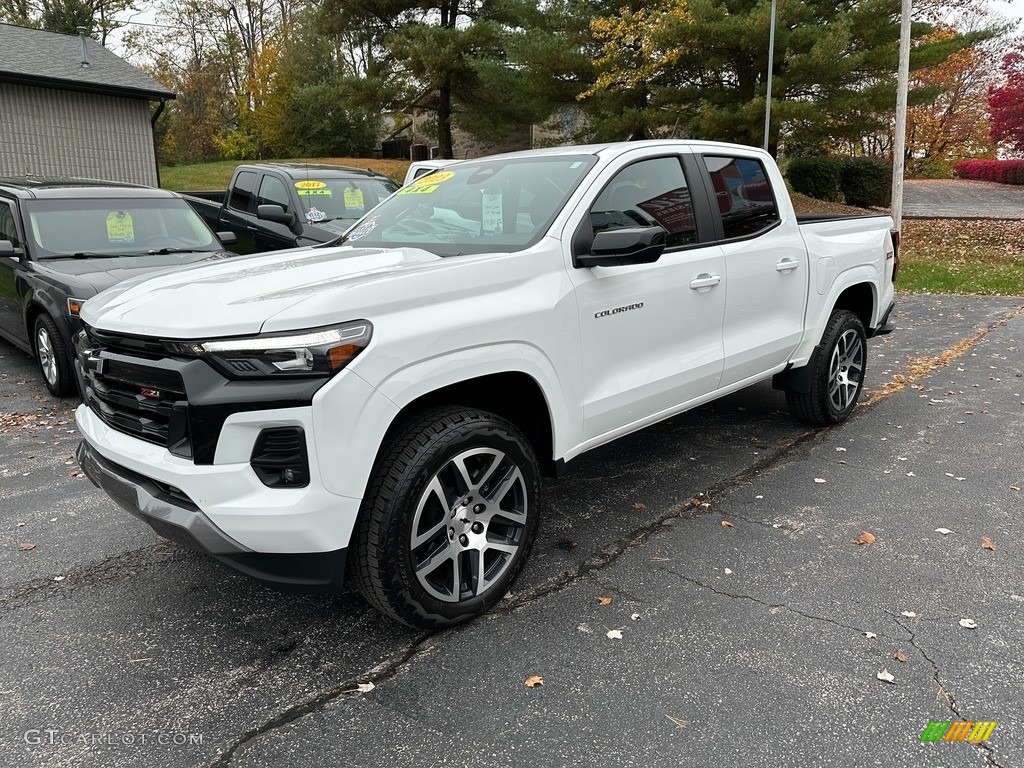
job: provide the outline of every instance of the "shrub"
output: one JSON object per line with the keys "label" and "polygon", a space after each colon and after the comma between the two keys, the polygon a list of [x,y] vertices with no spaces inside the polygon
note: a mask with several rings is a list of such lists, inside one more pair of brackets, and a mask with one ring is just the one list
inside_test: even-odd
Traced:
{"label": "shrub", "polygon": [[840,188],[848,204],[860,207],[875,207],[888,205],[891,199],[891,189],[892,169],[889,164],[876,158],[864,157],[847,158],[842,162]]}
{"label": "shrub", "polygon": [[910,178],[925,179],[947,179],[951,177],[953,173],[953,168],[949,161],[933,157],[925,157],[927,158],[912,159],[908,161],[907,170],[907,174]]}
{"label": "shrub", "polygon": [[965,179],[981,180],[1013,185],[1024,185],[1024,160],[984,160],[976,159],[958,162],[954,167],[955,176]]}
{"label": "shrub", "polygon": [[842,159],[833,157],[800,157],[789,162],[787,170],[787,178],[795,191],[816,199],[830,201],[841,201],[843,197],[841,189]]}

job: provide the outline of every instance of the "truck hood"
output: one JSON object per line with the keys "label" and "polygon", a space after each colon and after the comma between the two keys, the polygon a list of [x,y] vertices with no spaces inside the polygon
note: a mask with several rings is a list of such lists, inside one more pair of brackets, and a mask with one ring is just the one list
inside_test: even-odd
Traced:
{"label": "truck hood", "polygon": [[[373,249],[347,247],[289,250],[232,259],[214,264],[203,264],[127,280],[86,302],[80,315],[87,324],[109,331],[176,339],[256,334],[270,325],[269,321],[312,296],[332,296],[334,322],[351,318],[337,314],[341,300],[355,287],[365,282],[378,282],[398,273],[413,272],[441,261],[440,257],[418,249]],[[284,323],[295,328],[304,326],[302,314],[293,315]]]}

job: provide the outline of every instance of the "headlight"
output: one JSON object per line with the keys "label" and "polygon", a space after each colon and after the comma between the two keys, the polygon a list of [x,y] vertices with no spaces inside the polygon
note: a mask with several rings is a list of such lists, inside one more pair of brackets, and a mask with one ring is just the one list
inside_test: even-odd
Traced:
{"label": "headlight", "polygon": [[300,376],[329,377],[341,370],[367,346],[371,338],[372,326],[368,321],[355,321],[342,325],[299,331],[215,340],[171,343],[173,351],[207,360],[229,376],[250,378]]}

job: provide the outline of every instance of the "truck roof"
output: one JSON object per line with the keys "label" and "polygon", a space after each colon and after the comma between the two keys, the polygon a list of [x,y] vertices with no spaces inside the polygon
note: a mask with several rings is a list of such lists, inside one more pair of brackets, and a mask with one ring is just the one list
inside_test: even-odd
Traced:
{"label": "truck roof", "polygon": [[168,198],[179,197],[175,192],[139,185],[101,180],[76,178],[0,177],[0,196],[23,199],[43,198],[50,199],[71,198],[86,199],[99,197],[132,199],[143,198]]}
{"label": "truck roof", "polygon": [[298,163],[272,162],[268,163],[242,164],[237,167],[236,171],[248,169],[265,170],[272,169],[280,172],[292,178],[303,179],[311,173],[322,176],[361,176],[375,178],[388,178],[382,174],[371,170],[348,166],[319,163]]}

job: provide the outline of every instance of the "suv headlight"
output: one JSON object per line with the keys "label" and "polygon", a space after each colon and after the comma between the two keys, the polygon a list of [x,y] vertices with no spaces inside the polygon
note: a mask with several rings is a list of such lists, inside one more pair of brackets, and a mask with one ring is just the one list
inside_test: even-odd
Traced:
{"label": "suv headlight", "polygon": [[340,325],[306,330],[202,341],[174,342],[170,344],[174,352],[204,359],[232,378],[301,377],[330,377],[346,366],[369,344],[373,328],[369,321],[360,320]]}

